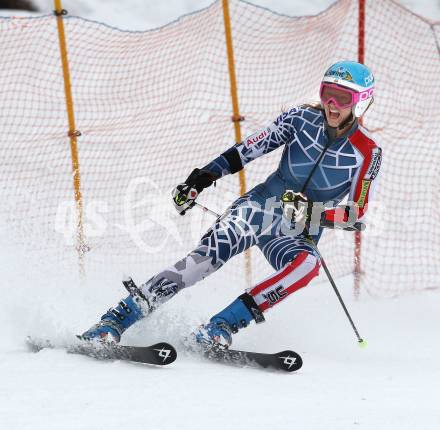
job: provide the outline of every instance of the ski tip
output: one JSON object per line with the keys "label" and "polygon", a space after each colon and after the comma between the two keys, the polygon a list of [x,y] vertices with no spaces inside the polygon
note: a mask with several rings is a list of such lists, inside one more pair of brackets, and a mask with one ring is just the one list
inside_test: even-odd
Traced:
{"label": "ski tip", "polygon": [[34,338],[30,336],[27,336],[25,340],[26,347],[27,347],[30,352],[32,352],[36,353],[46,348],[53,348],[53,347],[49,340],[43,340]]}
{"label": "ski tip", "polygon": [[132,280],[131,276],[130,276],[127,274],[123,273],[122,277],[122,281],[123,283],[126,282],[130,282]]}
{"label": "ski tip", "polygon": [[27,336],[25,340],[25,344],[27,348],[30,352],[38,352],[42,349],[38,343],[33,340],[30,336]]}
{"label": "ski tip", "polygon": [[177,356],[177,351],[173,346],[165,342],[161,342],[150,346],[149,349],[156,352],[158,364],[165,365],[171,364],[176,360]]}
{"label": "ski tip", "polygon": [[292,372],[298,370],[303,366],[303,360],[299,354],[295,352],[290,350],[285,350],[287,351],[282,351],[276,354],[279,361],[280,368],[285,371]]}

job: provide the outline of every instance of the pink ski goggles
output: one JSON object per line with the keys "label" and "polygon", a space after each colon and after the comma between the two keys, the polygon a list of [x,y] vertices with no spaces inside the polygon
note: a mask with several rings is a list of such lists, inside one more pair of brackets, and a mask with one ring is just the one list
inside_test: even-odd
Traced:
{"label": "pink ski goggles", "polygon": [[339,108],[346,108],[351,107],[357,103],[368,99],[373,96],[374,88],[359,92],[345,87],[342,87],[336,84],[326,83],[321,83],[320,92],[320,98],[322,103],[327,104],[331,101]]}

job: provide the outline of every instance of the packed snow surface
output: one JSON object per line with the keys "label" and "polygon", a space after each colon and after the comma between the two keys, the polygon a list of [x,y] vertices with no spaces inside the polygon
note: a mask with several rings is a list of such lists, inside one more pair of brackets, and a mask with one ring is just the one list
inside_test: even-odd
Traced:
{"label": "packed snow surface", "polygon": [[354,300],[351,278],[338,280],[338,285],[362,337],[368,341],[368,348],[361,349],[329,283],[313,283],[267,313],[265,323],[248,327],[234,337],[234,347],[270,353],[292,348],[304,358],[304,367],[294,374],[247,368],[237,368],[206,361],[187,354],[180,340],[194,328],[237,296],[229,282],[218,273],[214,281],[210,278],[182,292],[147,319],[132,328],[124,335],[123,344],[145,345],[165,340],[175,345],[179,355],[176,362],[164,368],[124,362],[100,362],[88,357],[72,355],[60,349],[30,353],[25,346],[25,337],[30,334],[62,344],[89,327],[110,305],[115,305],[124,292],[116,273],[109,273],[114,282],[105,281],[97,273],[84,285],[66,277],[60,267],[45,267],[43,258],[30,258],[14,245],[6,230],[1,229],[0,240],[4,254],[2,260],[4,269],[0,291],[2,340],[0,347],[0,415],[3,428],[10,430],[75,430],[158,429],[219,430],[240,428],[257,430],[298,428],[318,430],[373,429],[402,430],[429,430],[438,428],[440,421],[439,395],[440,381],[438,330],[439,322],[440,292],[435,291],[389,299],[372,298],[362,291],[360,300]]}
{"label": "packed snow surface", "polygon": [[[10,430],[127,429],[247,429],[260,430],[289,428],[339,430],[362,428],[395,430],[436,429],[440,421],[438,402],[440,382],[438,327],[439,292],[393,299],[381,300],[363,297],[361,301],[352,300],[351,279],[340,282],[341,289],[361,333],[368,341],[367,349],[360,349],[330,285],[326,283],[314,284],[301,291],[267,315],[267,322],[259,326],[253,325],[235,336],[234,344],[237,348],[269,352],[294,348],[304,359],[303,369],[291,374],[248,368],[235,368],[202,360],[186,354],[179,340],[191,330],[188,322],[205,316],[206,312],[199,299],[204,298],[208,308],[219,308],[220,296],[226,296],[228,287],[194,287],[190,300],[185,291],[148,320],[128,331],[124,343],[149,344],[163,339],[177,345],[179,356],[176,362],[165,368],[122,362],[100,362],[87,357],[71,355],[62,350],[44,350],[36,354],[26,351],[24,340],[27,334],[42,335],[60,342],[94,322],[90,308],[94,308],[96,316],[108,305],[78,286],[62,281],[57,292],[42,281],[31,281],[18,272],[14,283],[3,283],[1,323],[3,339],[0,349],[0,414],[3,428]],[[94,304],[87,303],[87,297],[92,297]]]}

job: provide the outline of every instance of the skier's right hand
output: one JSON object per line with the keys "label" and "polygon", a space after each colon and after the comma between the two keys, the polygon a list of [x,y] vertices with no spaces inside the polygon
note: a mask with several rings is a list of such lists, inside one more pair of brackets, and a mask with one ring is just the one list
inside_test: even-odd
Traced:
{"label": "skier's right hand", "polygon": [[178,185],[173,189],[172,194],[173,204],[175,208],[180,215],[185,215],[186,211],[190,209],[195,205],[195,201],[201,191],[205,188],[209,187],[217,178],[213,172],[206,170],[195,168],[185,182]]}
{"label": "skier's right hand", "polygon": [[175,208],[180,215],[185,215],[186,211],[190,209],[195,205],[195,201],[198,195],[197,189],[191,187],[184,183],[178,185],[174,188],[172,192],[173,204]]}

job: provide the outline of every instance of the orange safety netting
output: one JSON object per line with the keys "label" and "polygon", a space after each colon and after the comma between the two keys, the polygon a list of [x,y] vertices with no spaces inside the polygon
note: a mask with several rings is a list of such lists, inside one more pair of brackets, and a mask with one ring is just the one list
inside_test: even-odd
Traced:
{"label": "orange safety netting", "polygon": [[[207,8],[161,28],[145,32],[127,32],[69,15],[64,18],[77,129],[83,134],[78,139],[86,243],[90,250],[85,254],[86,270],[106,271],[110,267],[148,277],[191,250],[213,219],[195,208],[184,218],[175,214],[170,201],[170,190],[185,179],[194,167],[201,167],[234,143],[232,112],[222,10],[219,1]],[[377,84],[375,102],[363,121],[382,145],[384,156],[379,187],[368,215],[368,228],[362,235],[362,284],[373,294],[386,295],[439,287],[440,263],[439,169],[440,153],[439,25],[430,24],[392,1],[379,0],[367,2],[365,60],[374,72]],[[2,165],[0,172],[0,217],[30,251],[41,252],[65,268],[75,268],[76,251],[73,182],[63,81],[55,16],[0,19],[0,146]],[[236,0],[230,3],[240,111],[246,120],[241,123],[244,136],[270,123],[283,109],[316,99],[320,81],[327,66],[340,59],[357,59],[358,16],[357,1],[341,0],[317,16],[292,18]],[[352,233],[327,231],[319,246],[334,276],[353,273],[354,241]],[[236,175],[226,177],[201,195],[200,202],[220,213],[239,195],[238,179]],[[276,151],[246,166],[247,189],[264,180],[275,168],[282,152]],[[242,289],[244,282],[242,255],[220,270],[224,279]],[[252,251],[253,282],[258,281],[272,270],[257,249]]]}

